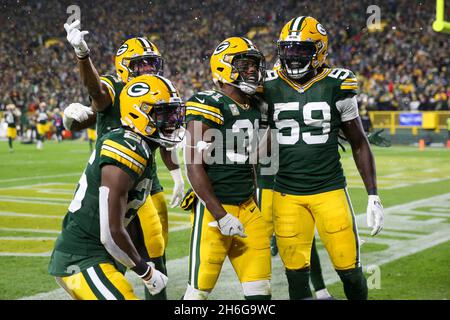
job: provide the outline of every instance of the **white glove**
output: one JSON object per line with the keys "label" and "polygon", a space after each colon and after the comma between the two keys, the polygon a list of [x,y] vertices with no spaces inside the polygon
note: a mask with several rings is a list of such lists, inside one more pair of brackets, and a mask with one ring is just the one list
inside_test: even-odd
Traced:
{"label": "white glove", "polygon": [[239,219],[229,213],[228,213],[223,217],[217,221],[210,222],[208,225],[212,227],[217,227],[223,235],[228,236],[232,236],[237,235],[243,238],[246,238],[247,236],[244,232],[244,228],[242,224],[239,220]]}
{"label": "white glove", "polygon": [[172,170],[171,169],[170,173],[174,182],[174,184],[172,196],[170,204],[171,208],[173,208],[179,206],[184,196],[184,182],[180,168]]}
{"label": "white glove", "polygon": [[83,105],[79,103],[73,103],[63,110],[64,114],[63,117],[63,124],[66,130],[71,130],[72,124],[74,120],[78,122],[82,122],[87,120],[90,115],[93,115],[93,112],[91,108]]}
{"label": "white glove", "polygon": [[375,195],[369,195],[368,199],[367,214],[367,223],[368,227],[372,228],[371,235],[374,236],[378,234],[383,228],[384,218],[383,207],[380,200],[379,196]]}
{"label": "white glove", "polygon": [[89,33],[89,31],[81,31],[76,27],[80,27],[80,20],[76,20],[71,24],[64,23],[64,27],[67,33],[67,38],[68,42],[72,45],[78,58],[83,58],[89,55],[90,51],[83,37]]}
{"label": "white glove", "polygon": [[148,289],[151,295],[155,295],[161,292],[166,286],[168,281],[168,277],[159,271],[155,268],[154,263],[150,262],[147,263],[152,267],[152,276],[151,278],[147,280],[143,280],[143,281],[145,285]]}

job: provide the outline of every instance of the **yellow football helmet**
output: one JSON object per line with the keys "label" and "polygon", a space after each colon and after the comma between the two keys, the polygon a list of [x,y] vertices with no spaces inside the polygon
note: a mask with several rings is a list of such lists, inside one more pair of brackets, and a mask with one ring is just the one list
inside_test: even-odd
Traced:
{"label": "yellow football helmet", "polygon": [[226,39],[219,44],[211,56],[210,63],[214,83],[217,85],[221,84],[229,84],[237,87],[246,94],[254,94],[258,88],[263,85],[265,70],[265,58],[261,51],[249,40],[243,37],[232,37]]}
{"label": "yellow football helmet", "polygon": [[141,37],[135,37],[137,38],[132,38],[125,41],[116,53],[115,63],[117,75],[125,84],[134,78],[143,74],[150,74],[163,75],[163,59],[156,45],[145,38]]}
{"label": "yellow football helmet", "polygon": [[309,16],[300,16],[289,21],[283,28],[277,43],[278,55],[281,64],[281,68],[288,77],[295,79],[299,79],[314,70],[320,67],[325,62],[328,52],[328,39],[326,31],[322,25],[314,18]]}
{"label": "yellow football helmet", "polygon": [[182,126],[184,122],[185,108],[179,93],[170,81],[162,76],[154,75],[143,75],[135,78],[129,82],[123,89],[120,96],[120,105],[121,121],[123,125],[132,128],[135,132],[156,142],[166,147],[172,147],[176,144],[182,141],[184,133]]}

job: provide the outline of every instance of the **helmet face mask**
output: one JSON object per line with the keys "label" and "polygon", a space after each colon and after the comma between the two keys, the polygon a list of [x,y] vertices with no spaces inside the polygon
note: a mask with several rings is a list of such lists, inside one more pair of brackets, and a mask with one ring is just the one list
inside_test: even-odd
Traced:
{"label": "helmet face mask", "polygon": [[158,56],[149,56],[139,56],[138,57],[129,59],[128,61],[129,77],[130,79],[138,76],[147,74],[150,75],[163,75],[163,59]]}
{"label": "helmet face mask", "polygon": [[236,82],[239,86],[240,90],[247,94],[251,95],[255,93],[258,87],[263,85],[264,78],[265,72],[265,60],[263,56],[256,52],[252,53],[240,54],[233,57],[232,63],[233,69],[238,75]]}
{"label": "helmet face mask", "polygon": [[149,116],[149,125],[157,129],[154,136],[149,136],[149,139],[157,142],[166,147],[172,147],[183,140],[184,134],[184,130],[181,129],[185,120],[185,106],[180,102],[174,102],[170,103],[166,103],[158,104],[153,107]]}
{"label": "helmet face mask", "polygon": [[278,42],[278,54],[282,68],[286,71],[287,75],[292,78],[297,79],[304,77],[308,73],[314,69],[313,64],[316,57],[317,50],[315,45],[313,42],[307,41],[301,42],[288,41],[284,42]]}
{"label": "helmet face mask", "polygon": [[132,79],[142,75],[163,75],[164,61],[156,45],[145,38],[132,38],[127,40],[118,50],[116,56],[115,63],[117,75],[125,84],[132,80]]}

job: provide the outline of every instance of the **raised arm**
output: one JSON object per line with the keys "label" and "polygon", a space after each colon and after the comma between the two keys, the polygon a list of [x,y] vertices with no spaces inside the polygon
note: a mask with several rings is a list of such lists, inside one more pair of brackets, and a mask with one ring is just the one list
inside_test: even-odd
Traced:
{"label": "raised arm", "polygon": [[64,24],[64,27],[67,33],[67,40],[74,48],[78,63],[79,70],[82,82],[88,91],[89,94],[92,99],[92,109],[96,111],[104,111],[112,102],[106,85],[101,82],[100,77],[89,56],[90,51],[84,38],[89,32],[87,31],[81,31],[77,28],[80,26],[80,21],[76,20],[71,24]]}

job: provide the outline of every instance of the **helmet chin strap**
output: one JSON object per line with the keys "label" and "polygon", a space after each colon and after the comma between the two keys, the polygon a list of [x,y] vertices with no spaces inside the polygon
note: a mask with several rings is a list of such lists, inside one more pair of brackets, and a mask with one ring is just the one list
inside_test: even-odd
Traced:
{"label": "helmet chin strap", "polygon": [[161,133],[157,133],[159,137],[150,137],[149,135],[148,139],[154,141],[167,148],[169,148],[173,147],[184,140],[185,130],[183,127],[181,127],[177,129],[169,136],[166,136]]}
{"label": "helmet chin strap", "polygon": [[255,94],[257,90],[257,85],[243,81],[242,81],[237,84],[233,83],[227,83],[239,89],[246,94],[251,95]]}

